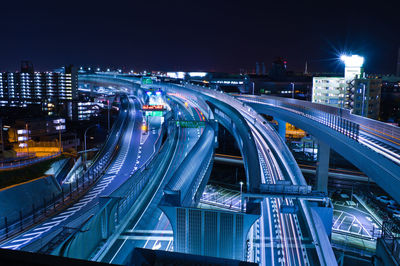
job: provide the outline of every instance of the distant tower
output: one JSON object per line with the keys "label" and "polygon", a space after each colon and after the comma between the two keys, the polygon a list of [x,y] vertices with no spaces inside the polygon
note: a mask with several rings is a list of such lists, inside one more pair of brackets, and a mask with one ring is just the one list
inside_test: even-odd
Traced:
{"label": "distant tower", "polygon": [[305,67],[304,74],[307,75],[308,73],[308,69],[307,60],[305,63]]}
{"label": "distant tower", "polygon": [[260,63],[256,62],[256,75],[260,75],[260,69],[259,64]]}
{"label": "distant tower", "polygon": [[266,75],[266,68],[264,62],[262,62],[262,75]]}
{"label": "distant tower", "polygon": [[399,78],[400,74],[400,48],[399,46],[398,53],[397,63],[396,76],[398,76]]}

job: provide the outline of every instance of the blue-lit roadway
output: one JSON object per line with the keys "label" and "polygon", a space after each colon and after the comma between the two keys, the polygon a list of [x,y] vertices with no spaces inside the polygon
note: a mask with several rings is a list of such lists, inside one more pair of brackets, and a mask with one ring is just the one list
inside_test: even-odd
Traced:
{"label": "blue-lit roadway", "polygon": [[[138,221],[133,221],[125,228],[123,232],[113,244],[104,250],[102,254],[99,254],[97,260],[104,262],[118,264],[124,264],[133,248],[138,247],[142,247],[150,249],[171,250],[173,245],[172,229],[167,218],[157,206],[160,201],[163,193],[163,189],[176,170],[197,141],[202,133],[203,128],[184,128],[180,128],[178,137],[179,139],[172,162],[168,169],[164,169],[165,173],[162,181],[157,191],[153,196],[149,205],[145,209]],[[176,94],[168,94],[168,96],[175,104],[169,102],[171,106],[176,105],[175,111],[180,120],[187,120],[204,121],[205,118],[199,107],[194,104],[191,100],[182,95]]]}
{"label": "blue-lit roadway", "polygon": [[[36,241],[39,242],[46,237],[60,233],[63,227],[76,228],[80,226],[90,215],[95,214],[99,206],[99,198],[108,196],[125,181],[139,168],[147,162],[155,151],[154,144],[160,132],[160,118],[153,118],[154,120],[151,127],[156,129],[156,134],[149,133],[144,135],[141,129],[143,117],[142,116],[141,106],[139,102],[136,98],[130,98],[129,121],[126,128],[123,129],[119,152],[115,159],[109,167],[106,172],[88,192],[74,204],[59,214],[34,227],[20,235],[1,244],[1,248],[16,249],[23,249]],[[111,137],[118,137],[118,132],[117,135]]]}

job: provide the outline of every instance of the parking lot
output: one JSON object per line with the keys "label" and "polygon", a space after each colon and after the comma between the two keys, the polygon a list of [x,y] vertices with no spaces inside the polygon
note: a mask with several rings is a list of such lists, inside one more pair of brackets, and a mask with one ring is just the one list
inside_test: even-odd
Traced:
{"label": "parking lot", "polygon": [[356,195],[351,196],[347,193],[343,193],[333,201],[334,208],[333,215],[333,219],[332,238],[333,242],[342,246],[349,246],[368,251],[375,252],[376,240],[381,235],[381,222],[375,213]]}
{"label": "parking lot", "polygon": [[380,227],[379,222],[374,219],[372,215],[361,206],[356,204],[353,200],[351,203],[347,202],[339,202],[334,204],[333,230],[342,233],[352,234],[350,235],[357,236],[367,238],[376,238],[380,233]]}

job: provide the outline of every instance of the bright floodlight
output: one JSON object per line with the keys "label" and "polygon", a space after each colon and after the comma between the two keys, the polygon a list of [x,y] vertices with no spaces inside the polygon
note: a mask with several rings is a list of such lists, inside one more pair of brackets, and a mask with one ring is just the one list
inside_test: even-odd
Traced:
{"label": "bright floodlight", "polygon": [[349,56],[345,55],[342,55],[340,58],[345,64],[346,67],[361,67],[363,65],[364,61],[364,57],[357,55],[353,55]]}
{"label": "bright floodlight", "polygon": [[189,76],[192,77],[204,77],[208,74],[205,72],[189,72]]}

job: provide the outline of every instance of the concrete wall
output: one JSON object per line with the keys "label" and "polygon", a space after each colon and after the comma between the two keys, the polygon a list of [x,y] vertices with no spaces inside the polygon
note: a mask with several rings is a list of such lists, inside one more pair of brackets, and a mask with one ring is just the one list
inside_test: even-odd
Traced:
{"label": "concrete wall", "polygon": [[0,228],[4,227],[4,217],[7,217],[8,225],[20,219],[20,210],[23,217],[31,213],[33,206],[36,210],[43,207],[44,201],[48,202],[53,199],[53,194],[55,198],[61,193],[61,189],[53,175],[42,177],[34,180],[0,190]]}

